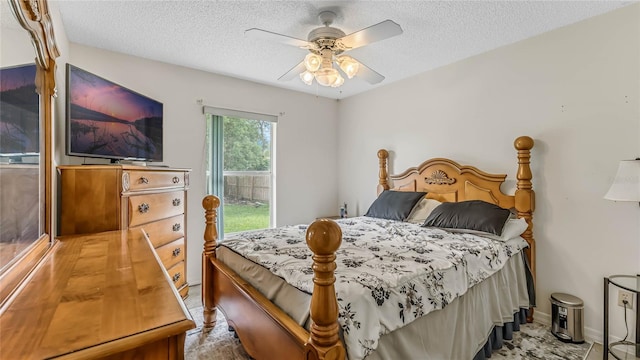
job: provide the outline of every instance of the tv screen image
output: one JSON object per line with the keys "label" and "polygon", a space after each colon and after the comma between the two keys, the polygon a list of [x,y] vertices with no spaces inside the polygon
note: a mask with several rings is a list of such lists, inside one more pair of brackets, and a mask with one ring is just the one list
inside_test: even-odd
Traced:
{"label": "tv screen image", "polygon": [[36,64],[27,64],[0,69],[0,156],[32,155],[39,153],[39,96],[36,92],[35,80],[36,74]]}
{"label": "tv screen image", "polygon": [[89,157],[100,157],[114,160],[125,159],[162,162],[163,153],[163,104],[157,101],[74,66],[67,64],[67,155]]}

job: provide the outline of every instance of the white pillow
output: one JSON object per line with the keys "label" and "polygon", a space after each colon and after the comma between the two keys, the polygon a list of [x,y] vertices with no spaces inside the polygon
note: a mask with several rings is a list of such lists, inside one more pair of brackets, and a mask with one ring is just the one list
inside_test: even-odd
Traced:
{"label": "white pillow", "polygon": [[512,239],[517,237],[521,235],[525,232],[528,227],[528,224],[524,218],[516,218],[514,219],[510,219],[506,222],[501,236],[500,237],[490,234],[492,239],[504,241]]}
{"label": "white pillow", "polygon": [[508,219],[505,223],[501,236],[490,233],[480,231],[465,229],[454,229],[450,228],[444,229],[450,232],[461,233],[467,233],[489,238],[495,240],[502,241],[506,241],[515,238],[519,236],[527,230],[528,224],[524,218],[517,218],[513,219]]}
{"label": "white pillow", "polygon": [[405,221],[410,223],[422,225],[425,221],[429,215],[441,202],[433,199],[429,199],[423,198],[416,204]]}

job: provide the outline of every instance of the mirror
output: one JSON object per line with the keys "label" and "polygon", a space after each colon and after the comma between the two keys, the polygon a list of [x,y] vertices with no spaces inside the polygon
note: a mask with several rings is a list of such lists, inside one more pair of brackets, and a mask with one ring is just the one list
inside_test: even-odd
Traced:
{"label": "mirror", "polygon": [[39,106],[39,96],[36,92],[35,83],[36,69],[34,49],[27,33],[18,23],[11,11],[7,2],[3,1],[1,6],[0,61],[0,236],[0,269],[4,268],[43,234],[43,206],[41,190],[44,184],[40,175],[41,171],[39,151],[42,146],[40,129]]}
{"label": "mirror", "polygon": [[51,133],[53,97],[55,93],[55,58],[59,55],[53,35],[53,29],[46,0],[3,0],[0,4],[0,73],[1,77],[0,110],[0,285],[0,306],[43,256],[51,245],[51,190],[52,144]]}

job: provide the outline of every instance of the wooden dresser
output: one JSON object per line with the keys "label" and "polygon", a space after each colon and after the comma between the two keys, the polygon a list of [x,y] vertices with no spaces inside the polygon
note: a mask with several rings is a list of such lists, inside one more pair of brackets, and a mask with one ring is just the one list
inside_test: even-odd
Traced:
{"label": "wooden dresser", "polygon": [[33,239],[37,239],[41,231],[38,220],[41,215],[39,211],[40,207],[39,187],[39,164],[0,164],[0,257],[0,268],[6,265],[32,243]]}
{"label": "wooden dresser", "polygon": [[170,281],[151,245],[141,232],[122,230],[93,234],[61,237],[54,244],[47,255],[23,283],[21,287],[0,310],[0,359],[143,359],[147,360],[166,359],[183,359],[186,331],[195,328],[195,324],[175,288]]}
{"label": "wooden dresser", "polygon": [[124,165],[82,165],[78,166],[59,166],[61,188],[60,235],[94,233],[114,230],[145,231],[172,280],[182,297],[188,296],[188,285],[186,279],[186,204],[190,170],[186,169]]}

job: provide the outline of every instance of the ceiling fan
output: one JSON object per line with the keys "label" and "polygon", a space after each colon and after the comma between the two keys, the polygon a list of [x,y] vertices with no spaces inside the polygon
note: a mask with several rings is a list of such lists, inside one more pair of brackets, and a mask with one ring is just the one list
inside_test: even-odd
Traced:
{"label": "ceiling fan", "polygon": [[368,44],[402,34],[401,26],[391,20],[387,20],[347,35],[341,30],[331,26],[337,16],[334,11],[321,11],[318,17],[324,26],[312,30],[308,35],[307,40],[300,39],[256,28],[252,28],[245,31],[246,35],[256,38],[272,40],[305,49],[309,51],[303,61],[281,76],[278,80],[287,81],[299,76],[304,83],[311,85],[314,79],[322,86],[340,87],[344,82],[343,74],[350,79],[357,76],[372,84],[376,84],[384,80],[383,76],[350,56],[341,54]]}

